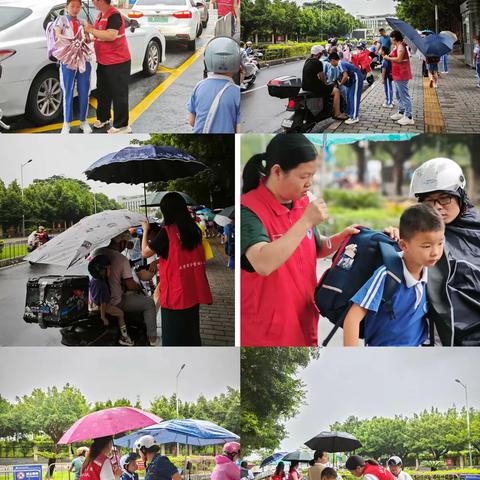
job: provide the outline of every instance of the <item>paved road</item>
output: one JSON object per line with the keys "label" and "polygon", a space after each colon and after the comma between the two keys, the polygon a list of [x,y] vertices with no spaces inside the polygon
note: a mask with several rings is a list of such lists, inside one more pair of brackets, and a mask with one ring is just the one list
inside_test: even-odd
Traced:
{"label": "paved road", "polygon": [[[167,42],[166,51],[166,61],[160,66],[157,74],[151,77],[144,77],[141,73],[131,76],[129,94],[130,121],[133,133],[168,132],[191,132],[190,128],[186,122],[186,104],[194,87],[203,77],[203,49],[207,42],[213,37],[215,24],[217,19],[217,11],[211,8],[209,22],[201,37],[197,39],[197,48],[195,52],[189,52],[184,44]],[[10,132],[29,133],[58,133],[61,129],[61,123],[36,128],[26,117],[18,117],[14,119],[6,119],[11,128]],[[91,124],[95,120],[96,92],[92,92],[88,117]],[[78,110],[74,104],[74,119],[78,120]],[[79,126],[73,126],[71,132],[80,133]],[[104,133],[107,129],[102,129],[97,133]]]}
{"label": "paved road", "polygon": [[[61,346],[61,336],[59,330],[54,328],[42,329],[35,324],[28,324],[23,321],[23,315],[26,293],[26,283],[28,278],[43,275],[65,274],[65,268],[57,266],[37,265],[30,265],[27,261],[15,266],[0,269],[0,346]],[[214,303],[209,306],[201,306],[200,312],[201,320],[200,327],[203,345],[214,346],[234,346],[234,271],[226,268],[227,258],[218,239],[211,241],[215,257],[207,265],[207,274],[213,295]],[[87,275],[86,265],[67,270],[69,275]],[[161,322],[159,313],[157,318],[158,330],[158,335],[161,336]]]}
{"label": "paved road", "polygon": [[[290,117],[293,113],[285,111],[288,99],[282,99],[271,97],[268,93],[267,82],[276,77],[287,75],[293,75],[301,78],[304,60],[299,61],[291,62],[266,68],[262,68],[259,72],[255,83],[252,88],[242,93],[241,106],[241,129],[242,133],[279,133],[283,131],[280,125],[283,119]],[[365,82],[364,88],[365,90],[369,87]],[[328,127],[329,123],[325,121],[325,127]],[[378,69],[373,75],[378,76]]]}

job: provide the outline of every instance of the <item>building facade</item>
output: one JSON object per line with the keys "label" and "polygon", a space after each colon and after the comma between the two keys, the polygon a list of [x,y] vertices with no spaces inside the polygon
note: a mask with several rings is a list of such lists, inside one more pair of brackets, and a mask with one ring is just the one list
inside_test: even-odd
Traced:
{"label": "building facade", "polygon": [[387,17],[391,17],[396,18],[396,14],[384,14],[380,15],[363,15],[356,17],[364,26],[368,31],[368,35],[374,35],[378,34],[378,30],[381,28],[390,29],[389,25],[385,19]]}

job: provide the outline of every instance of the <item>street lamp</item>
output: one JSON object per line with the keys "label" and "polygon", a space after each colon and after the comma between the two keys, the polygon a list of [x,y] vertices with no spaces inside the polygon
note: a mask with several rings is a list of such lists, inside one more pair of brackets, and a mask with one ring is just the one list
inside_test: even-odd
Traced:
{"label": "street lamp", "polygon": [[25,237],[25,224],[24,205],[24,194],[23,189],[24,191],[23,184],[23,167],[32,162],[34,160],[30,159],[28,161],[22,164],[21,165],[21,187],[22,207],[22,237]]}
{"label": "street lamp", "polygon": [[469,463],[471,469],[473,464],[472,459],[472,452],[471,441],[470,422],[469,411],[468,400],[468,396],[467,385],[462,383],[459,379],[455,379],[455,382],[462,386],[464,388],[465,392],[466,403],[467,421],[467,433],[468,437],[469,459]]}
{"label": "street lamp", "polygon": [[[176,399],[176,415],[178,419],[179,408],[178,395],[178,385],[179,377],[184,368],[185,368],[186,364],[184,362],[180,368],[176,376],[176,395],[175,393]],[[179,444],[177,441],[176,448],[176,453],[178,457],[179,451]]]}

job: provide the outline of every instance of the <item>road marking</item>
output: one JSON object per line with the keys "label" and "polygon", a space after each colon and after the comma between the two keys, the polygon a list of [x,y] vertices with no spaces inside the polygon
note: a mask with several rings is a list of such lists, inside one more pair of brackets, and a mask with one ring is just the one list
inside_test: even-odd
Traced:
{"label": "road marking", "polygon": [[436,89],[429,86],[430,82],[429,78],[423,77],[424,111],[425,133],[447,133],[443,115],[439,101]]}
{"label": "road marking", "polygon": [[166,67],[161,65],[160,65],[157,70],[157,73],[173,73],[175,70],[175,68]]}
{"label": "road marking", "polygon": [[[132,125],[155,101],[158,98],[168,89],[170,85],[186,71],[196,60],[202,56],[205,48],[205,45],[199,49],[181,65],[171,73],[169,77],[136,105],[129,113],[130,124]],[[185,112],[185,118],[186,116],[186,110]]]}
{"label": "road marking", "polygon": [[[159,67],[160,73],[170,73],[169,77],[159,85],[135,106],[129,113],[129,122],[131,126],[154,102],[158,97],[162,95],[173,82],[184,73],[187,68],[203,55],[205,45],[195,51],[193,55],[188,58],[185,62],[175,69],[171,69],[167,67]],[[16,133],[41,133],[54,131],[62,129],[63,123],[56,123],[39,127],[35,127],[18,130]],[[97,109],[97,99],[90,98],[89,103],[93,108]],[[71,127],[75,127],[80,125],[80,120],[75,120],[70,123]],[[91,117],[86,120],[91,124],[96,121],[96,117]]]}
{"label": "road marking", "polygon": [[267,87],[267,85],[263,85],[263,86],[258,87],[241,92],[241,96],[242,95],[253,92],[254,91],[256,91]]}

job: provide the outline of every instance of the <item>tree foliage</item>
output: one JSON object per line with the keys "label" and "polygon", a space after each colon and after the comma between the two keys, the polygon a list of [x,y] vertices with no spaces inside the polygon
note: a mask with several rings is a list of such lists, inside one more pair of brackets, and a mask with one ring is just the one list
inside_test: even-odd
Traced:
{"label": "tree foliage", "polygon": [[320,352],[316,349],[296,348],[242,348],[241,353],[241,384],[242,400],[241,413],[242,451],[246,452],[262,448],[276,449],[287,435],[284,422],[297,414],[304,401],[306,390],[304,383],[296,376],[299,370],[306,367],[312,358],[318,358]]}

